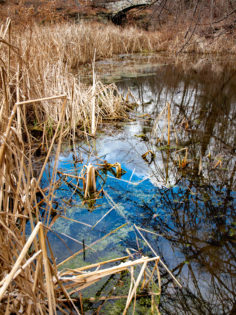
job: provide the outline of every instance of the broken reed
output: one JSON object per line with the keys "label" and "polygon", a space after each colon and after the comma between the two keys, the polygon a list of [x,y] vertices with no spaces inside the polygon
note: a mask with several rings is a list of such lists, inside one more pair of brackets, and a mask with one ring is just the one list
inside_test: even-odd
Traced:
{"label": "broken reed", "polygon": [[[103,191],[103,185],[101,185],[100,189],[101,190],[97,191],[97,186],[96,182],[97,180],[97,176],[101,177],[104,185],[105,181],[100,173],[101,172],[105,172],[110,171],[116,178],[120,178],[125,172],[121,167],[121,164],[117,162],[113,164],[108,163],[104,160],[102,164],[96,164],[100,167],[95,168],[90,162],[87,166],[85,165],[83,167],[79,175],[79,176],[68,173],[65,173],[61,171],[57,171],[61,179],[68,185],[67,178],[76,178],[78,183],[74,184],[70,181],[70,185],[74,186],[79,193],[83,201],[91,199],[91,198],[95,200]],[[83,190],[80,186],[79,180],[82,180],[83,186]]]}
{"label": "broken reed", "polygon": [[86,178],[86,183],[84,196],[85,198],[90,197],[92,193],[96,192],[96,185],[95,168],[90,163],[87,167]]}

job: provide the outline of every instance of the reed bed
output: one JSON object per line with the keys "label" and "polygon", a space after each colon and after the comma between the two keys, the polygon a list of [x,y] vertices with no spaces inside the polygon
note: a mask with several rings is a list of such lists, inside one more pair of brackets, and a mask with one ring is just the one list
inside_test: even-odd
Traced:
{"label": "reed bed", "polygon": [[[106,25],[97,23],[88,23],[82,22],[78,24],[65,23],[45,26],[34,25],[16,35],[16,40],[18,40],[24,50],[27,51],[28,57],[37,65],[37,61],[51,60],[51,63],[60,62],[67,65],[69,70],[73,69],[77,70],[80,65],[93,62],[94,57],[94,53],[96,49],[96,60],[111,57],[118,54],[135,53],[147,51],[151,52],[158,43],[158,36],[154,33],[149,33],[133,27],[122,29],[111,24]],[[37,45],[40,41],[41,45]]]}
{"label": "reed bed", "polygon": [[[35,26],[31,29],[23,32],[12,30],[9,19],[6,23],[6,28],[2,27],[0,36],[1,52],[1,98],[6,104],[1,106],[0,119],[6,122],[10,110],[16,102],[34,99],[40,99],[49,96],[66,94],[68,100],[66,110],[66,122],[63,136],[74,135],[83,135],[84,133],[95,134],[97,126],[103,118],[122,119],[126,117],[127,103],[119,94],[114,84],[106,86],[94,78],[93,86],[82,84],[79,77],[79,65],[93,61],[95,50],[97,58],[105,57],[106,39],[97,41],[101,47],[95,47],[84,25],[76,27],[75,25],[57,25],[45,27]],[[44,139],[54,131],[58,123],[60,114],[60,105],[50,100],[44,100],[40,106],[27,107],[27,125]],[[133,43],[133,51],[137,50],[137,46],[143,41],[139,39],[137,45]],[[104,54],[100,51],[103,46]],[[92,67],[87,71],[92,72]]]}
{"label": "reed bed", "polygon": [[113,25],[94,22],[87,23],[82,21],[78,24],[64,23],[44,26],[35,24],[30,26],[30,28],[20,32],[16,32],[16,39],[23,47],[31,61],[42,63],[49,59],[54,63],[59,61],[64,64],[67,64],[69,70],[77,71],[79,66],[93,62],[94,52],[96,49],[96,60],[108,58],[118,54],[147,53],[166,52],[170,55],[175,55],[180,52],[185,53],[210,54],[208,53],[230,55],[236,53],[236,47],[233,34],[225,32],[218,33],[209,38],[202,35],[203,32],[201,28],[193,34],[191,40],[187,41],[185,37],[188,22],[182,22],[178,24],[174,21],[169,23],[164,24],[160,30],[152,31],[146,31],[133,26],[129,26],[122,28]]}
{"label": "reed bed", "polygon": [[[109,24],[89,23],[71,24],[67,23],[43,26],[35,24],[30,25],[22,30],[11,24],[9,19],[0,29],[1,60],[1,98],[8,106],[1,106],[0,119],[7,122],[8,112],[16,102],[56,95],[66,94],[68,98],[66,113],[65,136],[71,134],[74,138],[77,134],[82,135],[87,132],[94,136],[97,127],[104,117],[119,119],[126,116],[127,103],[120,97],[114,85],[105,86],[95,78],[93,86],[86,86],[80,82],[80,74],[92,73],[92,64],[95,56],[97,60],[104,58],[109,58],[117,54],[121,54],[166,51],[172,54],[177,53],[184,42],[184,28],[180,27],[177,35],[168,28],[163,28],[162,31],[148,32],[132,27],[121,29]],[[45,139],[57,126],[60,109],[54,101],[41,102],[41,106],[27,109],[27,124]],[[212,52],[225,53],[236,53],[235,44],[223,36],[210,42],[194,33],[193,40],[186,45],[182,52],[208,53]]]}
{"label": "reed bed", "polygon": [[[86,86],[80,83],[79,79],[71,72],[72,66],[72,60],[66,59],[64,50],[60,52],[61,47],[56,43],[48,45],[46,34],[43,42],[44,47],[39,47],[39,30],[20,34],[13,34],[11,28],[11,21],[7,20],[5,24],[0,27],[1,62],[0,80],[0,205],[0,313],[7,314],[13,313],[32,314],[55,314],[59,311],[64,314],[70,314],[72,309],[78,314],[83,313],[81,290],[106,276],[128,270],[131,275],[131,285],[124,312],[126,314],[132,302],[135,306],[136,291],[140,286],[145,287],[152,282],[153,274],[156,269],[159,276],[158,266],[159,256],[151,259],[146,257],[133,261],[128,261],[123,264],[116,265],[121,259],[96,264],[96,271],[91,265],[86,273],[79,267],[72,270],[61,270],[62,263],[56,264],[51,246],[47,236],[52,224],[51,217],[54,192],[57,186],[56,176],[57,172],[57,160],[59,156],[61,143],[64,138],[70,136],[74,139],[77,135],[95,133],[98,124],[103,118],[122,119],[127,116],[126,111],[129,107],[128,103],[119,95],[114,85],[105,86],[100,82],[94,80],[93,86]],[[44,190],[40,186],[40,181],[53,148],[56,147],[55,162],[52,173],[52,180]],[[40,162],[40,170],[36,172],[34,167],[38,149],[45,153]],[[46,214],[42,220],[39,207],[42,201],[46,204],[45,209]],[[136,265],[142,267],[136,280],[134,276],[134,269]],[[154,262],[153,273],[149,272],[148,263]],[[157,305],[152,297],[152,307],[158,311]],[[120,173],[120,165],[116,164],[117,173]],[[97,267],[109,264],[105,269]],[[57,40],[52,34],[51,40]],[[36,197],[40,194],[41,201]],[[150,292],[154,295],[160,292]],[[61,58],[56,55],[57,50]],[[93,103],[93,115],[91,107]],[[92,167],[90,173],[94,173]],[[94,186],[92,191],[97,190]]]}
{"label": "reed bed", "polygon": [[[111,267],[111,263],[116,263],[122,259],[97,264],[85,270],[79,266],[72,270],[59,270],[64,263],[56,264],[47,235],[52,223],[51,217],[54,192],[57,186],[57,162],[54,166],[51,183],[43,191],[39,184],[54,145],[56,147],[55,162],[58,158],[62,140],[67,137],[73,140],[78,136],[95,136],[99,124],[105,119],[127,119],[127,112],[130,108],[128,101],[119,94],[115,85],[105,85],[96,79],[96,70],[92,64],[93,60],[111,57],[115,54],[166,51],[178,52],[184,34],[174,38],[166,31],[150,33],[133,28],[121,29],[114,26],[94,23],[90,24],[61,24],[44,26],[34,25],[25,30],[15,30],[8,19],[0,28],[0,122],[0,244],[0,310],[7,314],[11,312],[29,314],[54,314],[59,311],[69,313],[72,308],[79,314],[82,309],[82,301],[75,294],[106,276],[129,269],[131,276],[131,284],[124,313],[125,315],[135,297],[137,289],[146,285],[142,279],[147,279],[147,274],[153,275],[159,261],[157,254],[151,259],[144,257],[136,261],[131,261]],[[194,42],[189,43],[182,51],[213,52],[218,50],[215,42],[204,48],[204,41],[194,34]],[[89,198],[96,191],[95,178],[95,171],[92,166],[88,166],[86,175],[85,198]],[[87,65],[87,71],[93,73],[93,82],[91,86],[80,82],[81,65]],[[172,126],[170,104],[160,113],[167,116],[167,142],[170,147],[170,134]],[[46,215],[43,222],[40,221],[39,203],[37,196],[39,192],[44,203]],[[39,172],[35,172],[34,164],[38,150],[44,153]],[[115,168],[118,180],[122,172],[120,164],[111,165],[105,164],[100,167]],[[179,167],[184,168],[188,161],[188,149],[184,148],[185,157],[179,159]],[[141,267],[137,279],[134,279],[134,264]],[[150,150],[142,157],[152,159],[155,154]],[[226,45],[222,36],[222,47],[221,52],[226,51],[229,44]],[[150,272],[147,265],[154,260],[154,271]],[[157,304],[152,303],[153,312],[158,313]],[[231,45],[231,53],[235,53],[235,45]],[[135,227],[145,242],[146,241],[139,229]],[[149,275],[147,283],[151,283],[152,279]],[[151,292],[153,297],[160,292]],[[106,269],[100,267],[107,264]]]}
{"label": "reed bed", "polygon": [[[56,185],[56,181],[51,181],[49,187],[46,188],[47,193],[40,188],[40,178],[50,155],[53,143],[51,144],[40,173],[37,178],[33,177],[32,149],[30,140],[25,148],[23,141],[20,141],[14,126],[17,116],[17,111],[13,110],[12,115],[15,119],[10,119],[5,132],[9,131],[7,137],[2,141],[0,149],[1,155],[0,198],[0,242],[1,246],[0,259],[0,299],[1,311],[5,314],[13,312],[27,314],[56,314],[59,310],[64,314],[70,314],[72,309],[79,315],[83,312],[81,293],[83,289],[112,274],[120,273],[125,270],[130,271],[131,281],[129,293],[125,296],[127,300],[123,315],[127,312],[133,300],[135,305],[137,287],[148,288],[152,297],[152,308],[158,311],[158,306],[153,298],[160,295],[159,289],[154,289],[153,277],[155,271],[160,281],[158,265],[159,257],[150,258],[144,257],[130,261],[128,256],[94,264],[85,267],[72,269],[58,269],[64,262],[57,265],[54,259],[50,243],[47,237],[47,232],[53,224],[47,220],[41,222],[36,194],[39,190],[44,196],[48,209],[48,218],[50,218],[51,206]],[[62,129],[56,129],[53,140],[58,139],[57,156],[59,153],[61,140],[63,134]],[[140,271],[136,279],[134,275],[134,266],[141,266]],[[60,122],[63,126],[65,122],[65,110],[62,111]],[[59,96],[65,109],[66,96]],[[27,101],[23,103],[17,103],[16,107],[29,104]],[[56,163],[52,173],[56,174]],[[116,262],[127,260],[117,265]],[[70,260],[74,255],[65,260]],[[151,273],[149,267],[153,268]],[[32,107],[33,99],[30,103]]]}

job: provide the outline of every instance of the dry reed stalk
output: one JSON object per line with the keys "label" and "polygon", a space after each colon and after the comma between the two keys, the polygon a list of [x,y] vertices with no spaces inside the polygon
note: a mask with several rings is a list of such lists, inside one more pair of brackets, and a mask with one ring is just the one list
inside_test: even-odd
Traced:
{"label": "dry reed stalk", "polygon": [[91,109],[91,135],[95,137],[96,129],[95,123],[96,125],[95,118],[95,98],[96,82],[95,65],[95,61],[96,51],[95,49],[94,56],[92,67],[93,83],[92,88],[92,92]]}
{"label": "dry reed stalk", "polygon": [[0,289],[0,302],[2,299],[4,294],[13,278],[15,274],[20,267],[20,265],[25,256],[35,237],[39,231],[42,224],[43,223],[39,222],[38,223],[27,241],[18,258],[10,273],[4,279],[2,287]]}
{"label": "dry reed stalk", "polygon": [[[7,33],[8,31],[9,33],[9,28],[11,23],[11,19],[9,18],[8,17],[6,21],[4,26],[4,24],[1,25],[0,33],[0,37],[4,39],[6,37]],[[1,42],[0,45],[1,47]]]}
{"label": "dry reed stalk", "polygon": [[119,180],[120,181],[125,182],[132,185],[137,186],[146,180],[150,178],[150,176],[147,177],[137,182],[132,182],[129,180],[130,181],[126,180],[122,179],[123,178],[118,178],[113,176],[107,175],[107,177],[108,177]]}
{"label": "dry reed stalk", "polygon": [[[40,255],[41,255],[42,251],[41,249],[34,254],[33,255],[32,257],[28,259],[24,265],[16,272],[13,278],[13,281],[21,272],[22,271],[32,263],[33,263],[36,258]],[[2,282],[0,282],[0,285],[2,285]],[[4,281],[3,279],[2,281]]]}
{"label": "dry reed stalk", "polygon": [[39,239],[42,250],[43,258],[43,262],[45,270],[46,285],[45,286],[47,291],[47,295],[49,306],[49,314],[52,315],[56,313],[56,305],[54,293],[54,290],[52,282],[52,277],[51,272],[49,267],[47,251],[46,246],[45,238],[43,230],[41,225],[41,227],[39,230]]}
{"label": "dry reed stalk", "polygon": [[202,167],[203,169],[202,164],[202,157],[200,154],[199,165],[198,170],[198,174],[199,176],[202,172]]}
{"label": "dry reed stalk", "polygon": [[[59,280],[57,272],[56,264],[51,247],[50,243],[48,241],[48,245],[50,253],[52,258],[54,269],[54,277],[55,277],[58,284],[64,294],[66,298],[65,300],[66,302],[70,302],[75,311],[78,315],[80,315],[80,313],[78,309],[74,303],[73,300],[65,288],[60,280]],[[64,312],[65,314],[65,311],[60,308],[60,310]],[[57,302],[59,302],[59,299],[57,299]],[[69,309],[69,312],[71,312],[71,309]],[[58,308],[58,303],[57,306]]]}
{"label": "dry reed stalk", "polygon": [[112,259],[105,261],[100,262],[93,264],[78,268],[73,269],[67,268],[68,273],[71,269],[74,273],[75,272],[81,273],[81,272],[86,270],[89,269],[95,268],[99,268],[104,265],[107,264],[114,263],[112,262],[122,261],[127,259],[131,256],[123,256],[121,257]]}
{"label": "dry reed stalk", "polygon": [[119,178],[121,177],[122,173],[122,171],[120,163],[117,162],[115,165],[116,169],[116,177]]}
{"label": "dry reed stalk", "polygon": [[115,208],[114,206],[106,212],[102,217],[102,218],[97,221],[92,227],[93,230],[107,215]]}
{"label": "dry reed stalk", "polygon": [[10,109],[9,104],[9,91],[7,87],[8,86],[7,83],[8,78],[7,77],[6,72],[2,67],[1,69],[1,79],[3,95],[3,104],[1,110],[1,120],[2,122],[1,127],[1,131],[4,132],[6,127],[5,128],[7,119],[5,118],[9,117],[9,113]]}
{"label": "dry reed stalk", "polygon": [[81,176],[74,175],[69,173],[65,173],[58,170],[57,169],[57,173],[58,173],[66,177],[69,177],[74,178],[80,180],[78,179],[83,179],[83,177]]}
{"label": "dry reed stalk", "polygon": [[92,195],[95,191],[96,193],[96,183],[95,168],[90,163],[87,167],[86,178],[86,184],[84,196],[86,198],[91,197],[91,193]]}
{"label": "dry reed stalk", "polygon": [[[16,83],[16,102],[18,103],[20,102],[20,98],[19,81],[19,77],[20,73],[19,75],[20,70],[19,69],[19,65],[17,66]],[[19,136],[22,137],[21,124],[21,120],[20,109],[21,108],[17,107],[17,131]]]}
{"label": "dry reed stalk", "polygon": [[10,73],[11,57],[11,20],[9,21],[8,34],[8,44],[9,42],[8,49],[8,72],[7,70],[8,77],[8,81],[9,83]]}
{"label": "dry reed stalk", "polygon": [[144,262],[142,266],[141,270],[135,283],[134,284],[134,285],[129,295],[128,296],[126,304],[125,309],[123,312],[123,315],[127,314],[128,309],[133,298],[135,294],[142,277],[147,265],[147,262]]}
{"label": "dry reed stalk", "polygon": [[60,215],[60,218],[62,218],[76,223],[87,226],[88,227],[92,228],[93,226],[87,223],[80,221],[67,217],[66,217],[62,215]]}
{"label": "dry reed stalk", "polygon": [[[59,138],[56,151],[55,160],[58,161],[61,147],[62,138],[62,134],[64,122],[64,115],[66,107],[67,98],[65,96],[63,102],[61,111],[58,125],[58,129],[56,129],[55,136],[55,138],[60,127],[60,129]],[[54,194],[56,179],[57,171],[57,167],[58,163],[54,163],[52,175],[50,183],[49,196],[52,196],[51,198],[53,199],[53,193]],[[49,225],[49,221],[51,216],[52,204],[52,202],[51,201],[49,208],[49,210],[47,222],[47,226]],[[52,143],[54,143],[54,139],[55,139],[54,137]]]}
{"label": "dry reed stalk", "polygon": [[170,108],[170,103],[167,103],[168,113],[168,146],[170,146],[170,121],[171,117]]}
{"label": "dry reed stalk", "polygon": [[176,144],[177,146],[178,144],[178,135],[176,129],[176,128],[172,119],[172,116],[170,119],[173,127],[175,136]]}
{"label": "dry reed stalk", "polygon": [[219,166],[222,167],[222,160],[220,157],[217,162],[214,164],[213,169],[214,169]]}
{"label": "dry reed stalk", "polygon": [[[64,282],[72,281],[76,282],[73,285],[69,284],[69,286],[71,285],[72,287],[77,286],[82,288],[84,285],[84,283],[86,283],[86,287],[89,282],[99,281],[97,280],[99,280],[106,276],[126,270],[130,267],[142,264],[146,264],[153,261],[159,261],[159,256],[151,258],[145,257],[132,261],[125,262],[120,264],[120,265],[99,270],[92,271],[84,273],[80,272],[84,270],[84,267],[75,269],[75,270],[71,269],[64,271],[60,272],[59,277],[60,280]],[[106,261],[102,263],[103,265],[111,262],[112,261],[117,261],[125,258],[123,257],[113,260]],[[89,266],[86,266],[86,269],[90,268],[94,268],[94,266],[99,266],[102,264],[100,263]]]}

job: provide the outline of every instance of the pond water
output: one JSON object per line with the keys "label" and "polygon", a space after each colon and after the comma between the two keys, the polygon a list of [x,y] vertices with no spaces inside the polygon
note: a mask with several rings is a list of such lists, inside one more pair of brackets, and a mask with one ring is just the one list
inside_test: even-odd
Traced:
{"label": "pond water", "polygon": [[[72,149],[63,144],[57,170],[65,174],[80,175],[84,165],[93,164],[97,170],[97,188],[102,190],[98,197],[91,200],[84,200],[80,181],[75,178],[58,174],[61,183],[55,193],[54,206],[57,212],[69,219],[57,217],[52,228],[56,232],[49,235],[57,262],[62,261],[85,246],[93,245],[66,263],[64,267],[77,267],[127,255],[127,249],[138,258],[144,255],[155,256],[148,245],[141,237],[133,225],[139,226],[146,240],[180,282],[183,288],[181,290],[166,271],[160,264],[162,288],[159,309],[162,314],[235,314],[235,223],[235,170],[235,151],[236,137],[235,133],[236,103],[236,72],[217,61],[213,63],[208,60],[187,71],[182,67],[164,62],[156,64],[151,69],[145,57],[130,77],[126,65],[121,56],[115,75],[116,83],[120,91],[125,95],[130,91],[138,105],[130,115],[130,122],[103,123],[96,140],[91,138],[89,143],[79,143]],[[120,295],[127,295],[129,275],[124,274],[106,279],[84,293],[84,297],[95,296]],[[121,314],[127,300],[106,302],[100,309],[100,314]],[[136,314],[150,313],[149,300],[137,299]],[[124,174],[118,179],[115,168],[106,171],[103,166],[105,160],[110,164],[120,163]],[[87,314],[92,314],[101,303],[88,302],[83,305]],[[54,160],[53,155],[44,175],[43,182],[47,185],[52,169]],[[168,114],[167,101],[170,105],[170,144],[168,147]],[[111,65],[107,62],[106,73]],[[106,76],[102,79],[113,79]]]}

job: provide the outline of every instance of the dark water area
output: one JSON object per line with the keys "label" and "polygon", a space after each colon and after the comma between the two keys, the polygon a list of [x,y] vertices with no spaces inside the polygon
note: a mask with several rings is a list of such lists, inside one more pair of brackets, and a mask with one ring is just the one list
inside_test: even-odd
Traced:
{"label": "dark water area", "polygon": [[[70,219],[58,217],[52,227],[55,233],[49,233],[57,263],[83,248],[82,242],[89,246],[100,239],[94,246],[63,265],[72,268],[127,255],[127,249],[137,258],[143,255],[154,256],[152,250],[140,237],[134,225],[140,227],[145,238],[182,285],[181,290],[164,268],[160,265],[162,287],[159,308],[161,314],[236,314],[235,286],[236,256],[235,247],[236,170],[235,161],[236,135],[235,131],[236,117],[236,72],[220,63],[212,63],[208,61],[187,71],[183,67],[164,64],[146,73],[144,66],[142,75],[120,78],[116,84],[125,97],[130,89],[130,99],[139,104],[130,115],[130,122],[104,123],[96,140],[91,138],[89,144],[76,144],[73,149],[64,144],[58,165],[59,172],[80,176],[85,164],[92,163],[98,171],[97,182],[98,189],[104,189],[97,199],[84,201],[81,181],[58,174],[59,186],[55,193],[54,206],[57,212]],[[129,275],[116,275],[100,282],[84,293],[84,297],[94,296],[99,297],[109,295],[112,289],[112,295],[126,295],[129,288]],[[122,314],[126,300],[106,302],[100,309],[100,314]],[[110,172],[101,167],[105,160],[110,164],[119,162],[125,172],[120,179],[116,177],[115,168]],[[135,314],[151,313],[148,299],[138,299]],[[54,162],[53,156],[42,181],[47,185]],[[166,102],[170,103],[171,118],[170,131],[170,146],[167,145],[168,133],[168,113]],[[100,304],[85,303],[86,314],[92,314]]]}

